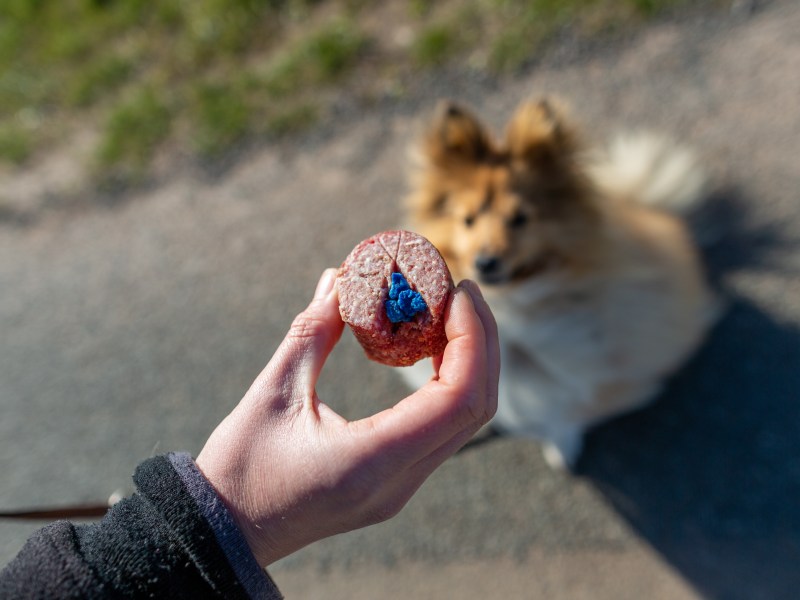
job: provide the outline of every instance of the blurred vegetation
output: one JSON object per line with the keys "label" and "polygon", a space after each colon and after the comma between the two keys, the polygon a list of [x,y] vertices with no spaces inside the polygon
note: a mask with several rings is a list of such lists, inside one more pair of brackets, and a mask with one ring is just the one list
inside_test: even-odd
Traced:
{"label": "blurred vegetation", "polygon": [[99,137],[92,161],[98,173],[144,173],[160,149],[172,146],[199,157],[214,158],[248,137],[285,135],[316,123],[336,93],[351,93],[366,98],[392,90],[402,90],[420,70],[448,63],[499,73],[512,72],[528,63],[551,37],[568,26],[581,35],[594,35],[626,27],[685,0],[445,0],[435,3],[415,0],[147,0],[1,0],[0,5],[0,162],[19,165],[66,139],[79,127],[95,127]]}

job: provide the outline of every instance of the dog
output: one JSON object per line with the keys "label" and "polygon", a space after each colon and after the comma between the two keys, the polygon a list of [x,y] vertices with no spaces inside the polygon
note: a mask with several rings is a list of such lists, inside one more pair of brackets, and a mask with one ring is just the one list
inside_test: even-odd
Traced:
{"label": "dog", "polygon": [[[405,204],[407,227],[428,238],[441,252],[456,280],[468,278],[478,282],[497,320],[501,343],[501,371],[498,410],[490,426],[498,433],[540,439],[547,464],[557,469],[572,469],[581,454],[586,429],[625,412],[643,407],[655,399],[666,378],[677,370],[700,345],[719,312],[719,303],[706,281],[701,260],[683,216],[695,209],[705,196],[708,180],[691,151],[648,132],[618,137],[605,150],[591,150],[562,103],[547,97],[522,103],[508,122],[503,140],[499,142],[467,108],[451,102],[441,101],[419,142],[411,192]],[[415,389],[431,377],[431,364],[420,363],[400,371]]]}

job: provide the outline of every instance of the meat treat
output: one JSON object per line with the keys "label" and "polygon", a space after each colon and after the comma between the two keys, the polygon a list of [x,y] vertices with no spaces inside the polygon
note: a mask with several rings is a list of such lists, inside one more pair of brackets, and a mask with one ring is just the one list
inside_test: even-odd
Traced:
{"label": "meat treat", "polygon": [[441,255],[426,238],[408,231],[388,231],[372,236],[357,245],[341,266],[338,278],[339,308],[342,319],[348,324],[370,359],[391,366],[409,366],[424,358],[442,353],[447,343],[444,326],[444,314],[449,295],[454,287],[452,277]]}

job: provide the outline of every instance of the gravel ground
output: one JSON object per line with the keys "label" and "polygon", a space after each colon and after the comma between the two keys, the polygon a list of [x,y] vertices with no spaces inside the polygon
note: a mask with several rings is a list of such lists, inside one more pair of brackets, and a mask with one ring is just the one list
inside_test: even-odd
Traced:
{"label": "gravel ground", "polygon": [[[740,5],[732,14],[696,15],[657,24],[622,42],[577,51],[565,40],[539,65],[512,80],[489,80],[453,71],[422,78],[409,98],[358,110],[343,104],[336,120],[300,142],[246,152],[214,179],[188,169],[108,206],[45,213],[40,219],[0,222],[0,474],[0,508],[99,500],[127,484],[136,463],[153,453],[181,448],[196,453],[214,426],[234,405],[271,354],[294,315],[304,307],[323,268],[338,264],[358,240],[399,223],[398,200],[404,192],[405,155],[418,115],[442,95],[468,101],[498,127],[521,98],[550,91],[567,99],[598,138],[623,127],[662,129],[697,147],[719,187],[699,227],[717,240],[707,250],[710,273],[730,307],[704,349],[672,382],[657,405],[594,430],[575,477],[548,471],[534,442],[501,438],[457,455],[432,476],[399,517],[379,526],[325,540],[282,561],[270,570],[289,598],[524,598],[792,598],[800,582],[800,373],[798,253],[800,169],[800,6],[793,0]],[[393,371],[367,362],[349,334],[331,358],[318,390],[322,398],[352,419],[392,404],[404,393]],[[0,563],[8,562],[36,525],[1,522]]]}

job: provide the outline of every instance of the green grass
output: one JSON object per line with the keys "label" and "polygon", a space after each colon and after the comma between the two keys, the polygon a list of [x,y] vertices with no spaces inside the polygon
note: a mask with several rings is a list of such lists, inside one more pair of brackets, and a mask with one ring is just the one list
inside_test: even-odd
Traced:
{"label": "green grass", "polygon": [[67,105],[74,107],[84,107],[92,105],[103,96],[113,92],[129,80],[135,72],[135,65],[133,61],[119,56],[106,56],[102,55],[76,73],[75,77],[69,80],[64,99]]}
{"label": "green grass", "polygon": [[494,35],[489,45],[488,66],[496,72],[511,72],[517,70],[529,60],[536,57],[541,49],[553,35],[569,24],[596,35],[604,30],[612,30],[614,25],[624,24],[642,17],[654,15],[658,10],[678,4],[684,0],[534,0],[527,2],[519,2],[511,0],[490,0],[501,19],[506,25]]}
{"label": "green grass", "polygon": [[520,67],[527,60],[534,56],[550,35],[557,31],[560,26],[571,19],[576,10],[583,4],[585,9],[597,3],[590,0],[536,0],[526,3],[522,3],[496,0],[497,8],[503,15],[508,24],[506,28],[495,36],[490,45],[488,64],[493,70],[503,72],[512,71]]}
{"label": "green grass", "polygon": [[304,88],[308,88],[332,82],[354,63],[360,50],[364,47],[366,40],[352,21],[341,20],[330,23],[300,39],[289,43],[276,53],[261,81],[265,91],[275,96],[286,96],[300,92]]}
{"label": "green grass", "polygon": [[30,155],[32,144],[31,137],[27,131],[23,128],[10,123],[4,123],[0,128],[0,159],[10,164],[19,165],[23,164]]}
{"label": "green grass", "polygon": [[208,157],[212,157],[242,138],[247,130],[249,118],[249,111],[241,95],[237,94],[235,90],[221,84],[198,83],[193,90],[193,100],[190,109],[194,122],[193,144],[199,153]]}
{"label": "green grass", "polygon": [[[337,88],[369,97],[374,89],[402,88],[421,71],[464,59],[496,73],[513,72],[535,57],[554,34],[567,25],[596,33],[629,22],[637,22],[686,0],[444,0],[440,4],[409,0],[386,0],[399,5],[402,22],[375,28],[380,3],[361,0],[1,0],[0,5],[0,163],[23,165],[61,140],[69,140],[70,127],[95,127],[100,137],[92,161],[99,171],[146,171],[156,151],[170,141],[203,157],[217,157],[247,137],[288,135],[317,123],[325,114],[327,100]],[[399,25],[413,29],[412,41],[401,51],[389,49],[386,41]]]}
{"label": "green grass", "polygon": [[145,87],[135,91],[131,97],[115,107],[107,119],[104,137],[99,147],[97,156],[101,166],[117,165],[122,164],[130,166],[136,171],[143,169],[160,143],[168,137],[172,118],[171,111],[159,91],[149,87]]}
{"label": "green grass", "polygon": [[277,51],[264,68],[252,68],[232,79],[218,78],[213,82],[200,82],[193,85],[192,100],[186,111],[192,123],[194,147],[204,157],[215,157],[249,134],[283,135],[304,129],[318,120],[319,111],[306,97],[310,92],[334,83],[354,65],[366,41],[354,23],[344,20],[335,20],[311,31]]}
{"label": "green grass", "polygon": [[412,49],[412,55],[417,65],[424,67],[441,64],[447,60],[456,51],[458,44],[457,33],[451,25],[440,23],[425,27],[415,39]]}
{"label": "green grass", "polygon": [[312,104],[301,104],[297,106],[291,106],[281,109],[277,109],[267,120],[265,124],[267,133],[278,136],[283,136],[302,131],[314,125],[319,120],[319,109]]}

